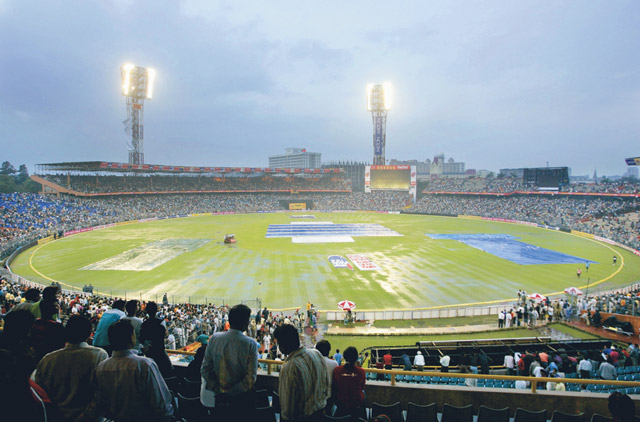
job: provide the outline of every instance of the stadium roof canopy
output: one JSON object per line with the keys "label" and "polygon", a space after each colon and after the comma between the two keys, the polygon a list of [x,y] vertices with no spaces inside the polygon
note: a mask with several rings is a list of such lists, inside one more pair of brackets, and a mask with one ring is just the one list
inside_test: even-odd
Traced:
{"label": "stadium roof canopy", "polygon": [[80,172],[94,173],[101,172],[124,173],[168,173],[172,174],[181,173],[214,173],[218,174],[225,173],[261,173],[304,174],[321,174],[340,173],[344,172],[341,168],[319,169],[285,168],[230,167],[177,166],[173,165],[139,164],[107,162],[99,161],[88,161],[84,162],[45,163],[36,165],[36,174],[49,173]]}

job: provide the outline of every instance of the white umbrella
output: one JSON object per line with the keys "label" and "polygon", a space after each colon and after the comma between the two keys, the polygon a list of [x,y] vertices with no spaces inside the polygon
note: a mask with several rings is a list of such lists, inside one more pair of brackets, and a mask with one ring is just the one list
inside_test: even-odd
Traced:
{"label": "white umbrella", "polygon": [[339,308],[346,311],[347,310],[352,310],[356,308],[356,306],[354,302],[348,300],[344,300],[338,303],[338,308]]}
{"label": "white umbrella", "polygon": [[583,295],[583,292],[579,289],[575,287],[570,287],[566,289],[565,288],[564,292],[569,295],[574,296]]}

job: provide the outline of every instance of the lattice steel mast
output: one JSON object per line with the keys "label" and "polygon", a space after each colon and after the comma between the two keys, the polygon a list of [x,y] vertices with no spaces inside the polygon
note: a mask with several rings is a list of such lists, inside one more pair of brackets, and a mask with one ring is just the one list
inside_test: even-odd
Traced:
{"label": "lattice steel mast", "polygon": [[386,83],[384,84],[369,84],[367,88],[367,109],[372,113],[373,129],[373,145],[374,149],[373,160],[373,165],[385,165],[386,130],[387,114],[390,107],[390,86]]}
{"label": "lattice steel mast", "polygon": [[129,163],[134,164],[144,164],[144,127],[143,122],[144,100],[152,98],[153,88],[153,83],[155,75],[155,70],[135,66],[131,64],[124,64],[121,69],[121,73],[123,84],[123,94],[126,98],[127,115],[127,119],[123,122],[125,126],[125,131],[131,138],[129,145]]}

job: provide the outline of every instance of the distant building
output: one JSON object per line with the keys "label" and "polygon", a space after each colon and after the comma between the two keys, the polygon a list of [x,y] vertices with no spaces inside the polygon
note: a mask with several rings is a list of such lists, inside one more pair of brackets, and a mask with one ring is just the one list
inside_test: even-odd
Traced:
{"label": "distant building", "polygon": [[321,153],[309,152],[304,148],[285,148],[285,154],[269,156],[269,168],[308,168],[310,169],[321,168]]}
{"label": "distant building", "polygon": [[465,163],[461,162],[457,162],[452,158],[445,160],[444,154],[440,154],[435,156],[433,160],[427,159],[425,161],[411,160],[406,160],[404,161],[395,159],[391,159],[389,163],[391,165],[408,165],[415,166],[418,177],[426,175],[433,175],[458,176],[465,175]]}
{"label": "distant building", "polygon": [[631,167],[628,167],[626,172],[624,175],[624,177],[632,178],[634,179],[638,179],[639,177],[639,168],[634,166],[629,166]]}
{"label": "distant building", "polygon": [[446,162],[444,154],[437,154],[434,158],[430,166],[430,175],[465,175],[465,163],[461,162],[455,162],[453,158],[449,158]]}
{"label": "distant building", "polygon": [[336,162],[323,163],[322,168],[342,168],[346,175],[346,177],[352,181],[352,190],[355,192],[364,192],[365,171],[365,167],[370,164],[362,162],[345,162],[340,161]]}
{"label": "distant building", "polygon": [[524,176],[524,168],[507,168],[505,169],[500,169],[499,172],[499,176],[506,177],[510,177],[523,178]]}
{"label": "distant building", "polygon": [[414,160],[408,160],[404,161],[395,159],[391,159],[388,165],[408,165],[416,167],[416,171],[418,175],[428,175],[430,172],[430,167],[431,161],[428,159],[424,161]]}

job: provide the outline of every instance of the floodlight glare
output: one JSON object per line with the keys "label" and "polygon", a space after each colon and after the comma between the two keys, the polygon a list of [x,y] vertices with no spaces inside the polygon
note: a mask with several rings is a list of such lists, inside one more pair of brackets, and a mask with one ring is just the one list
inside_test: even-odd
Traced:
{"label": "floodlight glare", "polygon": [[390,83],[382,84],[367,84],[367,110],[372,113],[373,127],[373,144],[374,148],[373,165],[385,165],[386,128],[387,114],[390,107]]}
{"label": "floodlight glare", "polygon": [[127,119],[124,121],[125,131],[131,138],[129,148],[129,163],[134,164],[144,164],[143,141],[144,128],[143,123],[143,108],[145,99],[151,99],[153,94],[153,85],[155,77],[155,70],[136,66],[128,62],[121,67],[122,87],[122,92],[126,99],[126,103],[128,115]]}
{"label": "floodlight glare", "polygon": [[390,84],[386,81],[383,85],[384,106],[385,110],[390,110],[391,108],[391,104],[390,99],[391,95],[390,90],[391,92]]}
{"label": "floodlight glare", "polygon": [[148,75],[147,78],[148,80],[147,85],[148,83],[147,89],[147,93],[146,98],[151,100],[152,96],[153,90],[153,85],[155,77],[155,70],[153,69],[148,69],[147,71]]}
{"label": "floodlight glare", "polygon": [[122,66],[123,72],[123,95],[127,96],[131,87],[131,72],[134,68],[134,64],[126,64]]}

